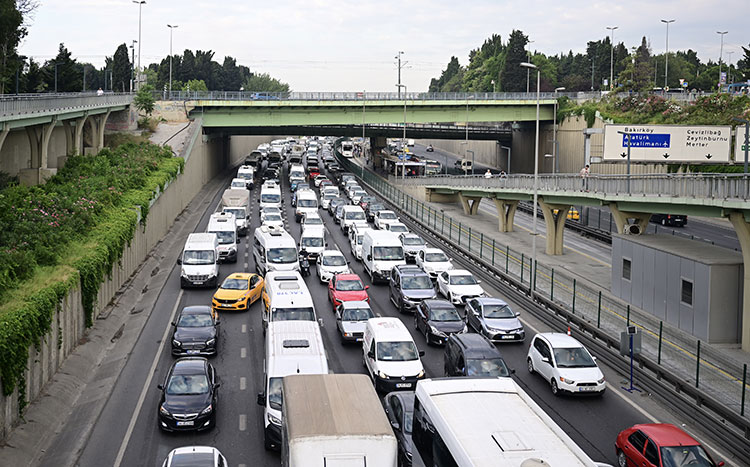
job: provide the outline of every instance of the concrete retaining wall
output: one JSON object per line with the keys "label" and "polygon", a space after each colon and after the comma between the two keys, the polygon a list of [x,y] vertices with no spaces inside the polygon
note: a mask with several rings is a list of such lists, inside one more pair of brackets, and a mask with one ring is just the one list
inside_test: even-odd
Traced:
{"label": "concrete retaining wall", "polygon": [[[501,168],[505,169],[506,165],[507,154],[505,150],[500,151],[500,144],[495,141],[469,141],[468,146],[464,144],[464,140],[424,139],[426,140],[417,140],[418,144],[427,145],[431,144],[436,148],[445,151],[462,158],[466,157],[466,149],[474,151],[474,159],[476,164],[496,168]],[[439,162],[444,163],[444,161]]]}
{"label": "concrete retaining wall", "polygon": [[[175,219],[204,185],[227,165],[229,152],[225,138],[207,139],[201,135],[200,128],[193,128],[194,133],[183,155],[186,159],[185,170],[156,199],[150,209],[146,225],[138,227],[130,245],[124,250],[121,262],[113,268],[111,275],[102,284],[99,291],[95,315],[108,312],[107,304],[116,304],[117,292],[139,267],[152,248],[162,239]],[[86,334],[84,312],[81,303],[80,289],[76,288],[58,306],[50,332],[46,335],[38,351],[32,345],[27,366],[26,379],[26,396],[28,401],[33,401],[81,339],[85,339]],[[5,439],[10,430],[18,421],[18,389],[11,396],[0,398],[0,441]]]}

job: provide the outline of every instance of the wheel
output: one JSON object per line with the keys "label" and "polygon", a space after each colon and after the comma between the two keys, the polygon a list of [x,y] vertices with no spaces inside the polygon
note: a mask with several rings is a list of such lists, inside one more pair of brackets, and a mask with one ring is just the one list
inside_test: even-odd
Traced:
{"label": "wheel", "polygon": [[618,449],[617,454],[618,467],[627,467],[627,460],[626,456],[623,451],[619,450]]}
{"label": "wheel", "polygon": [[265,450],[273,450],[274,448],[273,444],[267,435],[264,435],[264,446]]}
{"label": "wheel", "polygon": [[527,368],[529,373],[532,374],[535,372],[532,361],[529,357],[527,360]]}
{"label": "wheel", "polygon": [[557,384],[555,379],[552,379],[551,382],[551,388],[553,395],[558,396],[560,395],[560,391]]}
{"label": "wheel", "polygon": [[429,347],[431,345],[429,337],[429,331],[427,326],[425,326],[424,335],[426,343]]}
{"label": "wheel", "polygon": [[399,303],[398,309],[401,314],[405,313],[405,309],[403,301],[403,299],[401,299]]}

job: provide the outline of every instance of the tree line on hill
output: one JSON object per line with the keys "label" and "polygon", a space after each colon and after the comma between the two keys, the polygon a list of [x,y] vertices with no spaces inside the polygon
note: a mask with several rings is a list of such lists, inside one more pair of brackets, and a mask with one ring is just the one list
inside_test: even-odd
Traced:
{"label": "tree line on hill", "polygon": [[[549,55],[526,49],[530,39],[521,30],[513,30],[505,43],[497,33],[486,39],[480,47],[470,52],[468,65],[461,66],[457,57],[453,56],[439,77],[430,81],[429,92],[523,92],[536,89],[535,74],[520,66],[521,62],[531,62],[540,69],[540,90],[548,92],[564,86],[567,92],[610,90],[609,78],[612,72],[615,89],[630,91],[642,91],[664,87],[665,54],[653,54],[652,48],[644,36],[638,46],[628,49],[622,41],[613,46],[609,37],[587,43],[586,52]],[[705,91],[716,90],[719,83],[719,60],[702,62],[694,50],[669,52],[667,84],[668,89],[678,89],[686,83],[685,89]],[[750,47],[742,47],[745,56],[727,69],[726,61],[722,61],[722,71],[727,73],[728,83],[750,79]]]}

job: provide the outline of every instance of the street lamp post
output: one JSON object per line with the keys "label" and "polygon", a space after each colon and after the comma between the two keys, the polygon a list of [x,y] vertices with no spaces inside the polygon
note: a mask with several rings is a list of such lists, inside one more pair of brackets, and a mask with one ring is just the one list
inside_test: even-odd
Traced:
{"label": "street lamp post", "polygon": [[611,31],[611,48],[610,71],[610,91],[614,89],[613,86],[613,59],[614,37],[614,31],[620,27],[617,26],[613,26],[615,27],[607,27],[605,28]]}
{"label": "street lamp post", "polygon": [[406,153],[405,151],[406,145],[406,126],[407,122],[406,115],[406,106],[407,90],[407,86],[399,83],[397,86],[399,90],[399,95],[402,87],[404,88],[404,118],[403,137],[402,153],[403,151],[402,168],[402,180],[406,181],[405,180]]}
{"label": "street lamp post", "polygon": [[666,44],[665,51],[666,49],[665,56],[665,67],[664,90],[664,94],[667,90],[668,68],[668,58],[669,50],[668,46],[669,28],[669,24],[675,22],[674,18],[670,20],[661,19],[661,23],[662,22],[666,24]]}
{"label": "street lamp post", "polygon": [[172,51],[173,37],[173,30],[179,26],[177,25],[173,25],[167,24],[168,28],[170,28],[170,44],[169,75],[169,88],[170,98],[171,100],[172,86],[172,69],[173,55]]}
{"label": "street lamp post", "polygon": [[[469,152],[468,147],[468,136],[469,128],[468,124],[469,108],[469,99],[474,98],[476,96],[472,95],[466,97],[466,107],[465,130],[465,140],[463,144],[466,145],[466,150],[467,154]],[[473,160],[472,162],[471,173],[474,174]]]}
{"label": "street lamp post", "polygon": [[723,48],[723,40],[724,36],[729,32],[727,31],[717,31],[717,34],[719,34],[721,38],[720,56],[719,61],[719,87],[721,83],[722,68]]}
{"label": "street lamp post", "polygon": [[[531,70],[527,69],[527,80],[526,93],[528,94],[530,91],[530,71]],[[532,63],[531,62],[530,50],[528,51],[527,52],[527,57],[528,63]],[[530,44],[534,42],[534,41],[529,40],[528,44]]]}
{"label": "street lamp post", "polygon": [[494,79],[490,81],[492,82],[491,83],[493,87],[493,95],[496,91],[496,83]]}
{"label": "street lamp post", "polygon": [[558,142],[556,138],[557,124],[557,112],[558,102],[557,93],[566,89],[565,87],[559,87],[554,90],[555,96],[554,110],[553,123],[553,174],[559,172],[557,153],[557,148]]}
{"label": "street lamp post", "polygon": [[537,266],[536,253],[537,221],[538,182],[539,148],[539,129],[540,121],[539,117],[540,105],[540,71],[537,66],[531,63],[526,62],[519,64],[529,70],[534,69],[537,73],[536,127],[535,138],[534,169],[533,194],[533,209],[532,232],[532,265],[530,287],[532,299],[535,295],[534,282],[536,275],[536,264]]}
{"label": "street lamp post", "polygon": [[732,58],[731,58],[734,51],[728,51],[727,53],[729,57],[727,63],[727,84],[732,84],[731,69]]}
{"label": "street lamp post", "polygon": [[138,66],[136,72],[136,81],[135,86],[137,91],[139,88],[139,82],[141,54],[141,31],[142,5],[147,3],[145,0],[132,0],[132,2],[139,5],[139,11],[138,44]]}
{"label": "street lamp post", "polygon": [[[401,72],[402,68],[401,57],[404,53],[403,51],[399,51],[396,57],[395,57],[398,61],[398,81],[397,85],[398,89],[398,97],[400,100],[401,96]],[[404,66],[406,63],[405,61]]]}
{"label": "street lamp post", "polygon": [[631,137],[632,133],[620,131],[617,132],[627,137],[627,145],[628,143],[627,150],[627,190],[629,196],[631,193],[630,183],[631,179]]}
{"label": "street lamp post", "polygon": [[130,47],[131,49],[131,69],[130,90],[128,91],[132,92],[134,91],[135,71],[134,72],[135,64],[135,44],[139,42],[137,40],[133,40]]}
{"label": "street lamp post", "polygon": [[367,91],[363,90],[362,95],[363,99],[362,116],[362,156],[367,162],[367,158],[365,156],[365,127],[366,123],[365,123],[366,101],[366,92]]}

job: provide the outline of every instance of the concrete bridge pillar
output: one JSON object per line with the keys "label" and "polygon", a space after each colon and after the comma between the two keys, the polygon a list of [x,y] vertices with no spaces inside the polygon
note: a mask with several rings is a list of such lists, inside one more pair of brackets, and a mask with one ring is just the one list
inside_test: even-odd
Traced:
{"label": "concrete bridge pillar", "polygon": [[111,112],[109,109],[105,114],[96,115],[91,117],[90,122],[91,122],[92,138],[92,144],[94,153],[97,153],[104,148],[104,133],[106,122]]}
{"label": "concrete bridge pillar", "polygon": [[455,203],[459,196],[455,193],[439,193],[432,189],[425,188],[425,197],[426,201],[430,202],[443,203]]}
{"label": "concrete bridge pillar", "polygon": [[73,142],[74,148],[73,153],[77,155],[83,154],[83,149],[84,145],[83,140],[83,131],[86,123],[88,119],[88,113],[82,117],[77,119],[76,118],[75,133]]}
{"label": "concrete bridge pillar", "polygon": [[499,232],[510,232],[514,231],[514,217],[519,201],[517,200],[503,200],[495,198],[493,200],[498,213],[499,225]]}
{"label": "concrete bridge pillar", "polygon": [[459,192],[458,196],[464,210],[464,213],[468,215],[476,215],[478,211],[480,200],[481,202],[481,197],[477,197],[467,196]]}
{"label": "concrete bridge pillar", "polygon": [[[549,255],[561,255],[564,253],[563,242],[565,221],[567,218],[568,211],[572,207],[569,205],[546,204],[540,196],[539,203],[542,210],[546,228],[546,253]],[[553,212],[557,209],[557,213]]]}
{"label": "concrete bridge pillar", "polygon": [[[621,234],[635,234],[639,235],[645,232],[651,217],[651,213],[641,213],[620,211],[616,203],[610,203],[609,206],[612,216],[615,221],[617,228],[617,232]],[[630,219],[633,219],[635,224],[639,226],[639,232],[635,233],[631,231],[626,231],[626,230],[630,224]]]}
{"label": "concrete bridge pillar", "polygon": [[0,125],[2,125],[2,130],[0,130],[0,152],[2,149],[2,147],[7,136],[10,130],[10,125],[6,124],[1,124]]}
{"label": "concrete bridge pillar", "polygon": [[42,183],[56,172],[56,169],[48,169],[48,159],[49,143],[52,132],[58,120],[54,119],[49,123],[38,125],[29,126],[25,128],[29,140],[30,156],[30,167],[25,169],[21,169],[18,174],[20,183],[27,185],[34,185]]}
{"label": "concrete bridge pillar", "polygon": [[733,212],[729,214],[729,220],[732,222],[742,249],[743,261],[744,266],[743,289],[742,323],[741,336],[741,347],[743,351],[750,352],[750,223],[746,222],[743,212]]}

